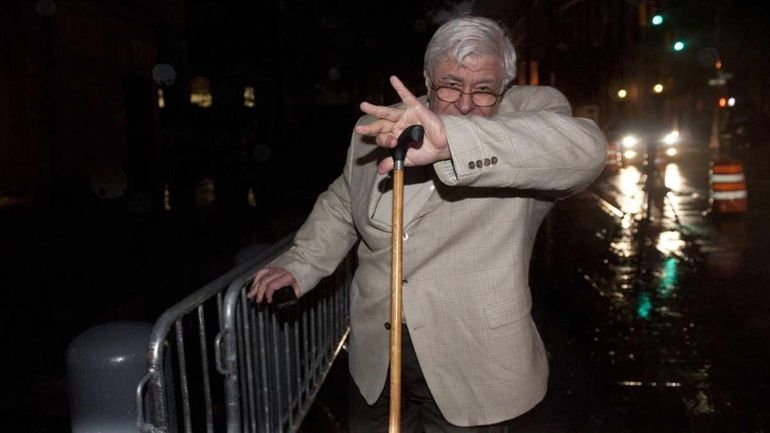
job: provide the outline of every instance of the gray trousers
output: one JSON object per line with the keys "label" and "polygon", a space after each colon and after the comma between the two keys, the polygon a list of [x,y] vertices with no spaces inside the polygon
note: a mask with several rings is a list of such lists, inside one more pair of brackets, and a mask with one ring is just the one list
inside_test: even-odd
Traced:
{"label": "gray trousers", "polygon": [[[488,426],[462,427],[451,424],[444,419],[427,385],[419,364],[406,326],[402,324],[402,372],[401,433],[469,433],[473,432],[484,433],[505,433],[539,431],[531,428],[528,413],[511,421]],[[349,399],[349,433],[387,433],[389,413],[389,381],[386,382],[384,391],[374,405],[368,405],[351,378],[351,388],[348,393]]]}

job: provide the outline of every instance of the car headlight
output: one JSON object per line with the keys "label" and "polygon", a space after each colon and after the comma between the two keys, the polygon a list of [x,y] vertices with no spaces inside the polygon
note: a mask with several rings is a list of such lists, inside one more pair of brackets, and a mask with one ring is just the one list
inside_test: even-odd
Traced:
{"label": "car headlight", "polygon": [[672,145],[676,144],[679,140],[679,132],[675,130],[666,135],[663,139],[663,142],[668,145]]}
{"label": "car headlight", "polygon": [[637,138],[631,135],[627,135],[622,138],[621,143],[623,147],[627,148],[634,147],[638,142]]}

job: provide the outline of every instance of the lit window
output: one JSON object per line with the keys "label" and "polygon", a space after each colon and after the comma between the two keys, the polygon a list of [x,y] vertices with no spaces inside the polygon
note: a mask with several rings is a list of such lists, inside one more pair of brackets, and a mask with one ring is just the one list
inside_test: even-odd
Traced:
{"label": "lit window", "polygon": [[244,102],[244,106],[250,108],[256,107],[255,106],[255,91],[254,87],[245,87],[243,95]]}
{"label": "lit window", "polygon": [[163,206],[165,211],[169,211],[172,209],[171,202],[171,193],[168,184],[164,184],[163,201]]}
{"label": "lit window", "polygon": [[190,100],[191,104],[197,105],[202,108],[206,108],[212,106],[213,100],[210,90],[210,85],[209,80],[205,77],[193,77],[190,83],[191,87]]}

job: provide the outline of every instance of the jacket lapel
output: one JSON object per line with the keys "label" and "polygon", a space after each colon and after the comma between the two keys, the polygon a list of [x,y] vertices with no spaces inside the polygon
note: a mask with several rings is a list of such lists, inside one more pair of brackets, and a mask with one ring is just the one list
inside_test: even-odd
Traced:
{"label": "jacket lapel", "polygon": [[[438,181],[431,166],[423,168],[407,168],[405,174],[404,209],[404,227],[405,227],[437,206],[441,201],[434,185]],[[392,231],[392,178],[387,175],[376,175],[370,189],[369,205],[367,214],[370,224],[379,229],[388,232]]]}
{"label": "jacket lapel", "polygon": [[367,212],[368,223],[378,229],[388,232],[392,230],[390,217],[386,218],[382,217],[382,206],[388,206],[389,210],[390,203],[383,203],[383,194],[391,187],[388,174],[381,175],[376,172],[376,165],[373,171],[374,175],[370,178],[371,184],[369,188],[369,198]]}

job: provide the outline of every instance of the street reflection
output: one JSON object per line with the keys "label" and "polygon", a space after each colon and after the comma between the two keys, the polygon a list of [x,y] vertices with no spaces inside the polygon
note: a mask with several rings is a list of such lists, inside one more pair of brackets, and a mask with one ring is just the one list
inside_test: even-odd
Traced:
{"label": "street reflection", "polygon": [[[647,167],[627,165],[606,175],[591,188],[599,202],[601,214],[589,214],[588,232],[597,234],[589,255],[570,247],[565,263],[578,263],[583,291],[575,306],[585,319],[586,344],[591,364],[608,391],[612,410],[633,422],[639,421],[639,429],[589,429],[580,431],[615,431],[644,432],[656,429],[679,432],[714,431],[765,431],[769,421],[765,396],[770,377],[766,372],[768,328],[767,261],[761,247],[767,244],[767,184],[758,174],[767,172],[770,150],[767,146],[758,154],[745,153],[742,160],[754,163],[752,206],[745,213],[721,213],[709,208],[709,168],[714,155],[700,149],[689,149],[676,161],[657,167],[658,175],[648,176]],[[571,221],[585,212],[585,201],[576,201],[563,221]]]}
{"label": "street reflection", "polygon": [[674,230],[668,230],[660,233],[657,240],[656,247],[663,255],[668,256],[674,254],[681,254],[686,243],[682,240],[680,231]]}
{"label": "street reflection", "polygon": [[641,211],[643,200],[643,196],[640,183],[642,175],[639,169],[634,166],[629,166],[622,168],[618,176],[616,186],[621,194],[617,198],[620,209],[625,213],[637,213]]}
{"label": "street reflection", "polygon": [[645,386],[656,387],[664,387],[677,388],[683,385],[679,382],[665,382],[661,383],[653,382],[647,382],[647,383],[636,381],[620,381],[615,383],[620,386],[637,387]]}
{"label": "street reflection", "polygon": [[643,292],[639,296],[637,304],[637,313],[640,318],[645,319],[650,319],[650,313],[653,308],[649,293]]}
{"label": "street reflection", "polygon": [[658,288],[658,294],[664,298],[669,296],[677,285],[678,281],[678,268],[679,262],[675,257],[670,257],[665,260],[662,269],[662,274],[660,278],[660,282]]}
{"label": "street reflection", "polygon": [[672,191],[677,192],[682,192],[682,178],[680,170],[678,165],[674,163],[668,163],[665,168],[664,178],[665,186]]}
{"label": "street reflection", "polygon": [[[604,308],[603,317],[596,323],[593,353],[600,365],[606,366],[618,390],[634,388],[650,394],[649,399],[667,389],[676,389],[678,404],[692,415],[707,414],[714,410],[713,396],[708,387],[710,363],[702,354],[702,327],[692,318],[689,310],[696,299],[696,293],[685,288],[692,284],[693,274],[690,241],[685,234],[678,214],[682,212],[689,218],[701,197],[681,171],[680,164],[669,163],[664,167],[659,167],[659,174],[646,174],[643,167],[625,166],[608,183],[611,200],[623,214],[617,220],[619,226],[609,244],[606,267],[586,277],[591,281]],[[651,219],[645,220],[644,212],[648,193],[655,210]],[[621,399],[632,399],[628,394],[621,394]]]}

